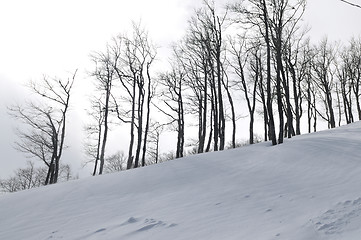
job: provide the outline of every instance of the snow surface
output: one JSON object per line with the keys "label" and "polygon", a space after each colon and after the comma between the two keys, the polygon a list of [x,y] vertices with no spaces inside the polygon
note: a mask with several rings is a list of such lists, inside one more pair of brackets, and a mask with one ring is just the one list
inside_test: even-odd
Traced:
{"label": "snow surface", "polygon": [[0,196],[0,239],[13,240],[77,239],[117,239],[194,240],[219,240],[223,239],[262,240],[280,239],[285,240],[316,240],[323,239],[352,240],[361,239],[361,121],[336,129],[295,137],[276,147],[266,143],[225,151],[192,156],[144,168],[79,180]]}

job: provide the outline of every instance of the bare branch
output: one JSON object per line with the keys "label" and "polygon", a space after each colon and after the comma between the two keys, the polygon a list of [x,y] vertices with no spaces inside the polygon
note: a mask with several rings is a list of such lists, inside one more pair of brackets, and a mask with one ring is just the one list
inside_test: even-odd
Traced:
{"label": "bare branch", "polygon": [[361,6],[357,4],[355,4],[345,0],[339,0],[341,1],[352,6],[359,8],[361,8]]}

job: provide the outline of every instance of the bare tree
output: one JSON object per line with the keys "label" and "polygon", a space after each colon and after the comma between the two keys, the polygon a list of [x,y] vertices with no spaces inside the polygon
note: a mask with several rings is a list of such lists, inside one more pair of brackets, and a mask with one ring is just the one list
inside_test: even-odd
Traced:
{"label": "bare tree", "polygon": [[335,46],[329,44],[327,38],[322,40],[318,46],[316,46],[315,51],[316,54],[313,59],[312,65],[315,78],[314,82],[317,86],[317,88],[322,92],[319,96],[324,104],[325,109],[325,113],[323,114],[318,111],[319,115],[325,120],[327,121],[330,128],[334,128],[336,126],[335,121],[335,116],[333,108],[333,102],[332,91],[334,87],[334,79],[335,71],[333,67],[336,51]]}
{"label": "bare tree", "polygon": [[85,149],[85,153],[89,158],[90,162],[94,162],[93,176],[96,175],[100,158],[101,147],[103,142],[102,139],[103,134],[104,116],[105,112],[103,108],[103,104],[100,99],[94,98],[91,102],[91,107],[88,111],[88,115],[90,118],[91,123],[87,124],[84,128],[87,135],[86,140],[84,144]]}
{"label": "bare tree", "polygon": [[151,163],[155,163],[156,165],[159,161],[160,153],[160,136],[162,133],[164,129],[165,125],[158,122],[151,122],[150,125],[149,138],[149,142],[148,153],[150,157],[150,161],[149,159],[148,164]]}
{"label": "bare tree", "polygon": [[97,108],[96,113],[92,113],[99,116],[95,116],[98,122],[97,126],[98,132],[98,139],[97,152],[95,160],[95,165],[93,174],[95,174],[98,162],[100,162],[99,167],[99,174],[103,174],[104,162],[107,141],[109,128],[109,117],[111,96],[112,92],[112,88],[114,84],[115,74],[113,67],[113,62],[114,60],[111,54],[111,50],[108,44],[105,52],[99,52],[92,54],[91,58],[95,65],[95,68],[91,75],[95,78],[95,82],[96,88],[101,97],[93,108]]}
{"label": "bare tree", "polygon": [[[221,17],[217,15],[214,3],[215,2],[211,3],[207,1],[204,1],[205,9],[199,11],[197,16],[198,20],[202,24],[205,31],[205,45],[213,59],[209,59],[209,63],[211,74],[211,80],[212,92],[214,99],[215,106],[214,111],[215,115],[214,119],[214,150],[223,150],[225,146],[225,115],[222,89],[223,83],[222,85],[224,74],[223,68],[222,53],[224,51],[223,44],[223,27],[226,15]],[[219,148],[218,145],[218,137],[219,139]]]}
{"label": "bare tree", "polygon": [[[254,143],[254,115],[256,107],[256,93],[259,81],[260,81],[262,73],[259,56],[260,46],[259,44],[255,44],[247,50],[246,47],[246,42],[244,38],[238,37],[240,42],[231,42],[231,54],[235,57],[231,64],[235,72],[239,79],[238,86],[239,84],[239,89],[243,92],[248,108],[250,121],[249,122],[249,143],[252,144]],[[250,77],[251,79],[247,81],[247,66],[249,66]]]}
{"label": "bare tree", "polygon": [[70,79],[64,80],[56,78],[50,78],[45,76],[40,83],[32,82],[29,84],[30,88],[36,95],[38,99],[27,102],[26,106],[15,105],[9,108],[9,114],[22,123],[24,127],[16,129],[19,139],[16,143],[16,149],[24,153],[30,157],[35,157],[39,159],[48,167],[48,171],[45,184],[57,183],[59,172],[60,161],[65,145],[66,123],[70,100],[71,92],[76,74],[76,70]]}
{"label": "bare tree", "polygon": [[[34,162],[28,161],[26,167],[17,169],[14,173],[14,175],[6,179],[0,180],[0,191],[7,192],[14,192],[34,188],[39,187],[45,185],[45,181],[47,176],[47,171],[48,171],[47,167],[36,167]],[[68,181],[72,178],[71,174],[71,170],[69,165],[60,164],[58,181],[62,182],[64,181]]]}
{"label": "bare tree", "polygon": [[249,5],[245,5],[242,3],[238,3],[230,6],[233,12],[237,14],[235,22],[238,23],[242,23],[247,29],[247,25],[248,26],[258,32],[266,47],[266,69],[265,67],[266,75],[266,102],[268,117],[268,136],[274,146],[277,144],[277,140],[275,131],[275,127],[273,111],[273,97],[272,74],[271,62],[272,60],[272,41],[270,28],[271,24],[269,9],[270,7],[265,0],[257,1],[253,1],[249,1]]}
{"label": "bare tree", "polygon": [[[309,73],[311,58],[311,52],[309,46],[309,39],[303,40],[306,32],[302,32],[298,37],[295,33],[295,36],[291,38],[284,57],[288,72],[289,72],[292,84],[293,96],[294,106],[293,104],[293,109],[295,121],[295,134],[300,136],[301,132],[301,119],[303,112],[303,91],[302,86],[306,79]],[[293,125],[289,125],[290,128]]]}
{"label": "bare tree", "polygon": [[118,152],[105,158],[104,171],[106,173],[118,172],[121,171],[126,170],[127,157],[123,154],[125,153],[121,151],[122,152]]}
{"label": "bare tree", "polygon": [[174,46],[175,60],[183,69],[186,75],[184,83],[190,91],[186,96],[188,106],[187,111],[194,115],[197,115],[198,125],[198,153],[201,153],[205,151],[209,151],[210,145],[210,140],[205,149],[207,131],[209,128],[209,137],[212,138],[213,128],[211,123],[207,129],[209,105],[208,101],[210,100],[209,93],[209,64],[208,66],[209,53],[203,51],[202,43],[203,41],[199,39],[198,32],[199,31],[197,22],[194,20],[190,26],[190,30],[184,41],[180,42],[176,48]]}
{"label": "bare tree", "polygon": [[[345,49],[343,54],[341,55],[342,61],[343,67],[342,65],[343,76],[347,82],[348,88],[346,87],[348,92],[350,92],[350,87],[351,87],[354,97],[357,111],[358,119],[361,120],[361,99],[360,101],[361,93],[360,89],[361,87],[361,39],[352,38],[350,42],[349,46]],[[348,97],[349,99],[348,109],[350,119],[352,118],[351,114],[352,108],[351,106],[352,102],[349,95]]]}
{"label": "bare tree", "polygon": [[222,79],[222,83],[227,96],[228,100],[230,106],[231,114],[230,116],[225,113],[225,116],[230,118],[232,123],[232,131],[231,142],[232,148],[236,148],[236,124],[237,118],[235,110],[235,106],[234,101],[232,95],[232,89],[234,88],[233,83],[230,79],[230,78],[227,72],[228,72],[227,68],[230,67],[223,63],[222,66],[223,75]]}
{"label": "bare tree", "polygon": [[[287,121],[288,137],[291,137],[291,129],[293,129],[293,113],[290,98],[291,100],[290,84],[285,62],[284,57],[287,50],[287,45],[297,29],[298,24],[304,12],[306,1],[292,1],[287,0],[277,1],[273,0],[269,1],[264,0],[258,1],[251,0],[246,2],[232,5],[231,8],[239,16],[235,21],[239,23],[243,23],[245,27],[252,29],[250,38],[260,36],[266,47],[266,83],[268,118],[268,125],[269,137],[273,145],[277,144],[275,133],[274,119],[272,107],[273,97],[273,87],[276,91],[279,126],[279,132],[278,143],[282,143],[284,135],[284,114],[287,118]],[[273,59],[274,71],[271,66]]]}
{"label": "bare tree", "polygon": [[184,119],[184,107],[183,94],[184,88],[183,84],[185,76],[185,72],[179,68],[173,67],[172,71],[161,75],[160,80],[161,84],[165,87],[164,91],[162,93],[163,98],[163,102],[167,107],[171,113],[166,112],[159,107],[157,107],[159,111],[165,114],[170,120],[168,124],[175,124],[175,128],[177,133],[177,137],[176,158],[183,157],[184,151],[184,130],[185,126]]}
{"label": "bare tree", "polygon": [[[226,75],[225,58],[225,50],[223,37],[224,25],[226,15],[219,16],[215,8],[214,2],[205,0],[202,7],[196,10],[194,16],[190,19],[188,31],[183,41],[178,45],[179,51],[183,54],[178,54],[178,59],[186,74],[185,84],[192,92],[186,97],[189,101],[189,107],[187,110],[198,116],[198,152],[209,151],[212,143],[215,151],[224,149],[225,141],[226,113],[224,98],[224,94],[226,93],[231,106],[232,116],[233,121],[235,117],[233,104],[231,93],[224,88],[229,87],[229,82]],[[208,138],[208,142],[206,145],[206,136],[209,128]],[[235,123],[233,125],[235,130]]]}
{"label": "bare tree", "polygon": [[[352,109],[352,78],[349,78],[347,69],[348,61],[348,55],[346,51],[342,53],[341,57],[342,61],[337,64],[336,65],[336,73],[338,82],[336,82],[336,87],[337,101],[339,109],[339,124],[340,126],[342,115],[342,110],[341,110],[343,107],[343,114],[345,118],[347,124],[353,122],[354,120]],[[342,98],[342,102],[341,104],[341,100]]]}
{"label": "bare tree", "polygon": [[317,109],[316,102],[318,90],[316,84],[314,84],[312,73],[312,65],[313,57],[315,53],[313,48],[311,47],[309,39],[305,43],[305,44],[301,53],[301,60],[300,62],[302,66],[301,68],[304,69],[304,79],[301,83],[301,91],[302,97],[306,100],[307,104],[307,113],[308,133],[311,133],[312,128],[315,133],[317,129]]}
{"label": "bare tree", "polygon": [[27,163],[27,167],[25,168],[20,168],[15,171],[15,176],[13,176],[9,178],[4,180],[0,180],[0,186],[4,192],[14,192],[32,188],[37,187],[43,186],[45,182],[46,174],[46,168],[44,172],[40,169],[36,169],[33,162],[29,161]]}
{"label": "bare tree", "polygon": [[112,52],[114,60],[113,67],[115,71],[121,87],[120,99],[124,104],[120,107],[116,95],[114,98],[115,109],[118,118],[121,122],[130,124],[130,141],[128,151],[128,157],[127,170],[133,166],[136,168],[140,165],[139,160],[144,167],[150,117],[151,101],[154,95],[154,84],[151,77],[151,67],[156,56],[156,49],[151,42],[146,31],[139,25],[133,24],[133,36],[120,35],[114,39],[114,43]]}

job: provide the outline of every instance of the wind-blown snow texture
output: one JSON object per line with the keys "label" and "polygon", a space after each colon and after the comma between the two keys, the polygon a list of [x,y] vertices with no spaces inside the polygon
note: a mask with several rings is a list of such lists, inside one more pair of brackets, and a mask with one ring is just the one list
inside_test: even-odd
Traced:
{"label": "wind-blown snow texture", "polygon": [[359,240],[361,236],[361,121],[338,129],[295,137],[281,145],[271,147],[269,142],[227,151],[198,155],[144,168],[80,180],[0,196],[0,239],[14,240],[77,239],[133,239],[174,240],[178,239],[217,240],[223,239],[262,240],[282,239],[287,240],[316,240],[320,239]]}

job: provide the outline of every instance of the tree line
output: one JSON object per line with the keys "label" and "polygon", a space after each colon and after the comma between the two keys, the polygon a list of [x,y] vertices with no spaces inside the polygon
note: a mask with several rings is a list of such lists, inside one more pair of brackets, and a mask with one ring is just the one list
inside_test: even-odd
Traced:
{"label": "tree line", "polygon": [[[306,0],[253,0],[229,4],[223,8],[218,8],[215,2],[204,0],[201,8],[195,10],[188,22],[188,27],[184,37],[172,46],[169,67],[156,71],[157,49],[142,25],[133,23],[132,32],[113,37],[104,50],[90,54],[93,65],[90,76],[96,90],[89,102],[91,106],[88,110],[89,122],[85,127],[88,139],[85,150],[89,160],[94,164],[93,175],[140,167],[170,159],[183,157],[186,153],[186,146],[192,146],[192,153],[216,151],[237,147],[237,123],[240,117],[239,111],[248,111],[249,144],[258,142],[254,129],[255,121],[263,121],[263,141],[270,141],[272,145],[282,144],[285,139],[301,134],[301,128],[311,132],[318,131],[320,120],[327,123],[328,129],[361,119],[360,91],[361,71],[361,38],[353,38],[347,43],[330,42],[326,37],[319,42],[313,42],[302,20],[306,7]],[[20,141],[16,145],[19,150],[41,159],[48,169],[45,184],[57,183],[59,163],[64,145],[65,126],[71,90],[76,74],[66,81],[44,78],[42,87],[30,85],[34,92],[47,102],[31,103],[25,107],[18,106],[9,108],[12,116],[25,122],[28,128],[18,132]],[[107,154],[108,138],[113,125],[128,130],[128,136],[119,136],[119,144],[127,143],[127,153]],[[176,141],[173,154],[161,155],[159,144],[162,133],[170,130],[176,132]],[[196,132],[194,139],[186,139],[186,131]]]}
{"label": "tree line", "polygon": [[[94,73],[102,97],[97,99],[92,115],[97,120],[91,131],[97,137],[91,153],[95,162],[94,172],[101,174],[108,128],[108,113],[119,120],[119,124],[129,124],[130,136],[126,169],[144,166],[158,157],[149,145],[159,144],[159,131],[154,142],[150,141],[148,134],[159,130],[160,126],[171,126],[176,133],[175,159],[184,156],[186,143],[185,134],[187,128],[197,129],[197,136],[188,143],[193,146],[195,153],[223,150],[227,145],[228,138],[230,147],[237,147],[237,108],[247,108],[249,119],[249,144],[255,143],[254,124],[256,117],[264,120],[264,141],[270,140],[273,145],[283,143],[284,139],[301,134],[301,124],[307,125],[308,132],[317,131],[319,119],[326,121],[329,128],[361,119],[359,98],[361,61],[361,40],[354,38],[346,45],[328,41],[327,37],[317,43],[312,42],[302,21],[306,6],[306,1],[254,1],[243,3],[229,4],[226,9],[217,10],[214,2],[204,1],[202,7],[196,10],[190,20],[185,36],[173,45],[170,67],[167,71],[155,73],[151,69],[156,58],[156,49],[151,43],[146,31],[139,25],[133,24],[133,32],[130,36],[119,36],[113,39],[105,52],[97,53],[93,59],[97,67]],[[151,117],[160,113],[168,119],[161,124]],[[231,133],[226,138],[226,124]],[[236,100],[242,94],[244,102]]]}

